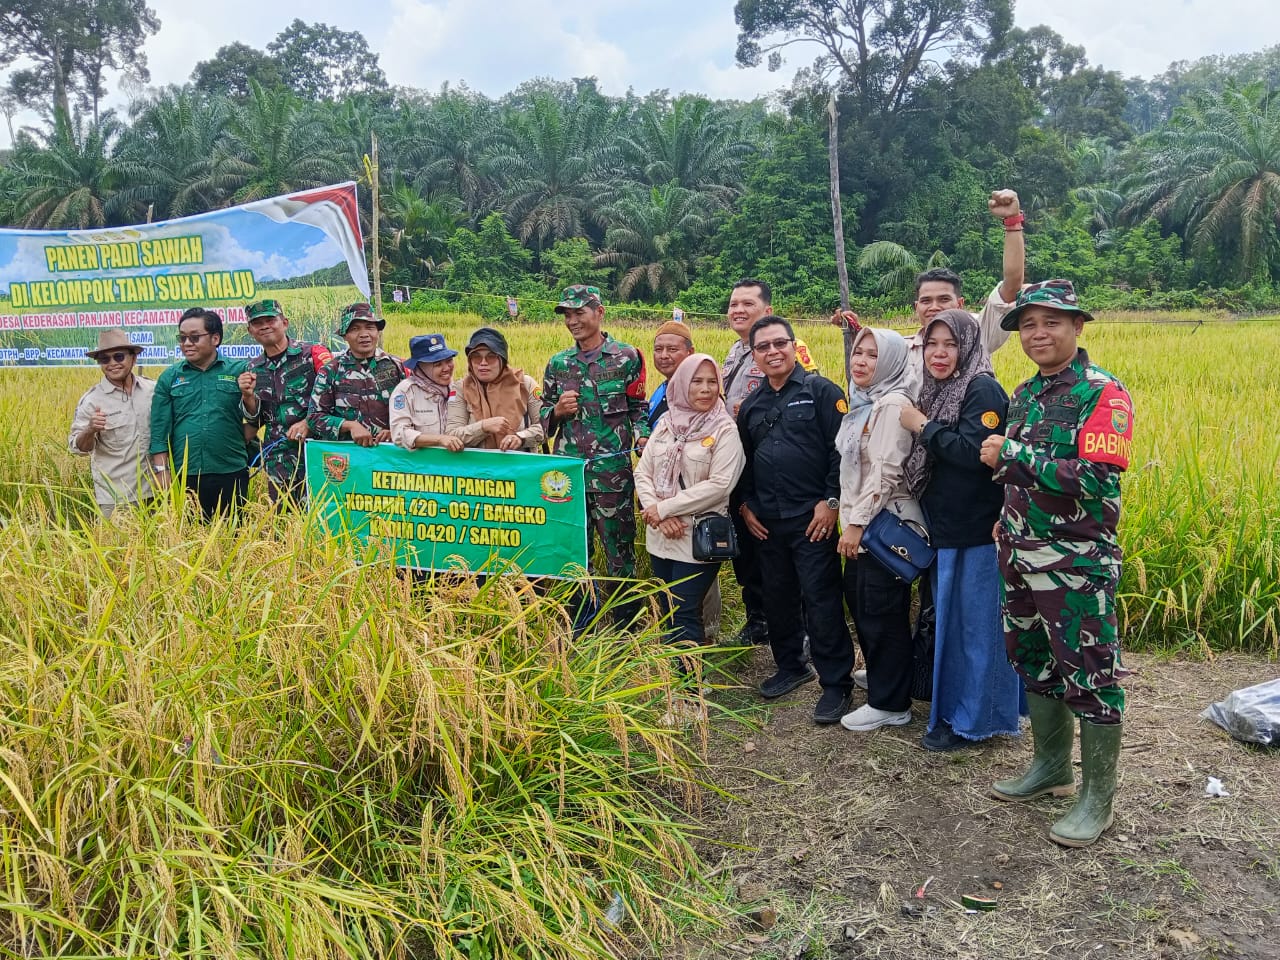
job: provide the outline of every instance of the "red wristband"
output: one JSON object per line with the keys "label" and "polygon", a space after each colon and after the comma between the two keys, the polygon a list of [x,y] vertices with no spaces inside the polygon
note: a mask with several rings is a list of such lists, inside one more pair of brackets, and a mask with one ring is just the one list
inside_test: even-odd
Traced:
{"label": "red wristband", "polygon": [[1020,212],[1019,213],[1003,219],[1003,223],[1006,228],[1010,228],[1021,227],[1025,222],[1025,215]]}

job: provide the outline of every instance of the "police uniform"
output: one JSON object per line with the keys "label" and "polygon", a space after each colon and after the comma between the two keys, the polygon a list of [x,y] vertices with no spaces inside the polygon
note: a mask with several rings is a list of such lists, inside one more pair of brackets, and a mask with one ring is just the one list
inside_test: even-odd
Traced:
{"label": "police uniform", "polygon": [[780,672],[802,674],[805,670],[803,644],[807,625],[813,663],[824,689],[849,692],[854,659],[853,646],[843,612],[841,567],[834,535],[812,543],[805,532],[818,502],[840,499],[840,457],[834,442],[848,404],[839,386],[815,373],[807,373],[798,361],[787,380],[776,391],[766,378],[739,407],[738,422],[747,462],[739,489],[743,501],[768,530],[768,539],[755,541],[765,590],[762,598],[772,652]]}

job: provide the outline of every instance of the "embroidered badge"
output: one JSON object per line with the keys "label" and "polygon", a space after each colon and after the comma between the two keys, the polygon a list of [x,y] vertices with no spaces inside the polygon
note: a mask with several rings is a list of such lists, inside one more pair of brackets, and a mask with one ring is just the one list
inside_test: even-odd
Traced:
{"label": "embroidered badge", "polygon": [[393,404],[394,409],[399,410],[405,409],[406,405],[406,397],[402,394],[394,397]]}
{"label": "embroidered badge", "polygon": [[841,398],[836,401],[835,407],[838,413],[842,414],[847,414],[849,409],[847,402],[844,398]]}
{"label": "embroidered badge", "polygon": [[707,436],[700,442],[703,447],[709,448],[715,445],[717,439],[713,436]]}
{"label": "embroidered badge", "polygon": [[999,424],[999,414],[995,411],[985,411],[981,417],[981,423],[989,429],[995,429]]}

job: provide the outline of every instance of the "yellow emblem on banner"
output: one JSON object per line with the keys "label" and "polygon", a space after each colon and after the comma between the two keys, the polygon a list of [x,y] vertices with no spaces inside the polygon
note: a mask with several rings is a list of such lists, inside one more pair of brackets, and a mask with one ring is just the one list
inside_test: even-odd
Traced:
{"label": "yellow emblem on banner", "polygon": [[847,414],[849,409],[845,399],[842,398],[837,400],[835,407],[840,414]]}
{"label": "yellow emblem on banner", "polygon": [[714,446],[716,442],[716,438],[713,436],[706,436],[701,442],[701,446],[709,448]]}
{"label": "yellow emblem on banner", "polygon": [[987,411],[982,414],[981,419],[982,424],[989,429],[995,429],[999,424],[1000,419],[997,411]]}

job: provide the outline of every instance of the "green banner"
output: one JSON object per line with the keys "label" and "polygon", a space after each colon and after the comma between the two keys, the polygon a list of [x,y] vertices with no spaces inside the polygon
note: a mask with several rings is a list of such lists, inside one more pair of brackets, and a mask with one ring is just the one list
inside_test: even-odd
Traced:
{"label": "green banner", "polygon": [[308,491],[330,536],[350,535],[362,543],[381,542],[391,547],[399,565],[424,570],[449,570],[463,566],[474,571],[512,563],[529,576],[579,577],[588,560],[583,460],[537,454],[472,450],[455,453],[433,448],[408,451],[388,443],[366,448],[347,442],[311,441],[304,444]]}

